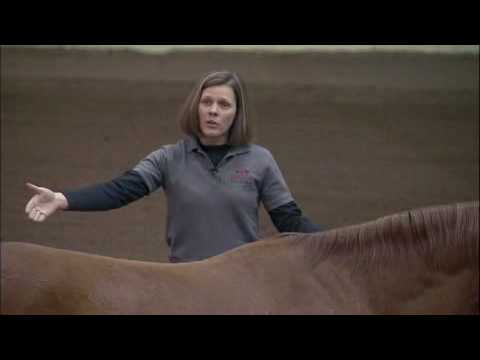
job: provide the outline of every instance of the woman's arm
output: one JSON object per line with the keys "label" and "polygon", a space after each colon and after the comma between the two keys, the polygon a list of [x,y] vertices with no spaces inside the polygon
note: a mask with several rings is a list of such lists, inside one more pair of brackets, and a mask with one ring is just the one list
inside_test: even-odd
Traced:
{"label": "woman's arm", "polygon": [[303,216],[301,210],[294,201],[292,201],[268,212],[271,218],[273,223],[279,232],[295,232],[306,233],[319,232],[325,230],[318,225],[311,222],[307,217]]}
{"label": "woman's arm", "polygon": [[62,192],[67,200],[69,207],[65,210],[76,211],[104,211],[119,208],[141,198],[149,193],[149,189],[142,177],[138,172],[130,170],[118,177],[108,182],[89,186],[77,190],[65,191]]}

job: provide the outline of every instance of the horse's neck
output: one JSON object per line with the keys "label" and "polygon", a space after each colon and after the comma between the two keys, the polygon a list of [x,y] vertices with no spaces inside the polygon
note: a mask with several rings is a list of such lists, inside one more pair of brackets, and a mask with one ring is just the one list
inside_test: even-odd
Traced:
{"label": "horse's neck", "polygon": [[377,309],[381,313],[406,314],[448,314],[471,313],[474,309],[474,301],[475,297],[474,290],[474,277],[471,269],[466,268],[454,273],[449,273],[438,271],[416,268],[403,268],[402,272],[392,270],[383,276],[379,274],[371,276],[369,289],[372,295],[370,299],[373,308]]}
{"label": "horse's neck", "polygon": [[336,298],[337,304],[344,303],[346,309],[357,309],[361,313],[391,314],[465,314],[478,312],[478,272],[468,263],[451,271],[446,268],[437,268],[429,266],[420,259],[400,260],[390,263],[386,263],[358,266],[357,259],[351,256],[339,255],[318,263],[313,272],[319,286],[323,292],[331,297]]}

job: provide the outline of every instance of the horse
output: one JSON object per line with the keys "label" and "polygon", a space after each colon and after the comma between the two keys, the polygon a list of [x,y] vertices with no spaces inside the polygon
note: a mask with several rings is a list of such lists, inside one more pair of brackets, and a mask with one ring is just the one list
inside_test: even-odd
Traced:
{"label": "horse", "polygon": [[283,314],[479,314],[479,246],[478,201],[414,209],[386,216],[368,222],[311,234],[285,233],[257,241],[204,260],[185,263],[158,263],[114,258],[48,247],[22,242],[1,242],[1,314],[243,314],[258,315]]}

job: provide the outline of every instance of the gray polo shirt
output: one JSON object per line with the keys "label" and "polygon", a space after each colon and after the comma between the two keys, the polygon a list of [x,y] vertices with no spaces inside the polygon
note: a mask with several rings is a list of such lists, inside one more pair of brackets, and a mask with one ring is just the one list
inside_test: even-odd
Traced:
{"label": "gray polo shirt", "polygon": [[168,208],[166,236],[167,242],[171,249],[171,261],[194,261],[217,255],[238,246],[257,240],[259,203],[262,202],[267,212],[294,200],[277,164],[272,155],[267,149],[254,144],[232,147],[216,168],[194,138],[187,137],[172,145],[166,145],[151,153],[132,169],[142,176],[151,192],[163,187],[166,195]]}

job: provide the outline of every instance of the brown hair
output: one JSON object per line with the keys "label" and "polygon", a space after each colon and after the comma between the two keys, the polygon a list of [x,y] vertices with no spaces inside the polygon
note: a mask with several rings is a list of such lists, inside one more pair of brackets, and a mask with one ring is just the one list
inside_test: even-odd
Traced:
{"label": "brown hair", "polygon": [[[396,266],[397,262],[416,261],[420,255],[427,266],[439,269],[467,263],[478,264],[479,254],[479,201],[468,202],[420,208],[389,215],[370,222],[340,228],[320,233],[297,235],[299,243],[306,243],[306,254],[307,262],[313,267],[330,256],[349,255],[354,256],[354,271],[371,271],[373,266],[378,267],[382,265]],[[443,259],[449,258],[448,265]],[[347,257],[338,256],[339,260]]]}
{"label": "brown hair", "polygon": [[187,98],[181,110],[179,118],[180,127],[183,133],[193,136],[200,136],[200,129],[198,113],[198,109],[200,98],[204,89],[214,86],[226,85],[232,88],[235,95],[237,108],[235,118],[229,131],[227,143],[231,145],[244,145],[250,143],[252,136],[251,129],[247,120],[247,107],[246,94],[240,77],[235,73],[226,70],[211,72],[204,76],[195,86]]}

